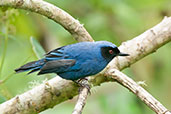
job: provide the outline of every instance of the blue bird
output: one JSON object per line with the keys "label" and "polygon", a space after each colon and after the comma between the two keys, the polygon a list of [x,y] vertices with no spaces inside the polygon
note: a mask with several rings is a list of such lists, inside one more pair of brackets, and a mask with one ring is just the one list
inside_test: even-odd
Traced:
{"label": "blue bird", "polygon": [[61,77],[68,80],[76,80],[81,79],[85,77],[94,75],[98,73],[103,70],[114,57],[119,56],[127,56],[130,54],[125,54],[120,52],[116,45],[110,42],[106,41],[97,41],[95,42],[82,42],[65,46],[55,49],[47,53],[44,58],[37,61],[30,62],[26,64],[15,70],[17,73],[26,71],[30,71],[28,74],[38,71],[39,71],[38,75],[49,73],[55,73],[59,75]]}

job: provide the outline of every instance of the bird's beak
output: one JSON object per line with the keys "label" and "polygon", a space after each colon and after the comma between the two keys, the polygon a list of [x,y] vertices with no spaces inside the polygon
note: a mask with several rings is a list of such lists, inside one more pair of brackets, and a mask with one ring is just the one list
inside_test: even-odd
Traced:
{"label": "bird's beak", "polygon": [[117,55],[120,56],[129,56],[129,54],[123,53],[121,52]]}

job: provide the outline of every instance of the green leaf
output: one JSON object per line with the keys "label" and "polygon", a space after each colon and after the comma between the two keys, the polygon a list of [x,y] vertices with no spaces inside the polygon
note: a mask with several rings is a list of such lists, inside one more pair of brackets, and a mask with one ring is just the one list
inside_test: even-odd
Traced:
{"label": "green leaf", "polygon": [[36,55],[38,59],[39,58],[40,59],[41,57],[42,59],[45,53],[45,51],[40,44],[35,38],[31,37],[30,36],[30,40],[32,47],[33,51]]}

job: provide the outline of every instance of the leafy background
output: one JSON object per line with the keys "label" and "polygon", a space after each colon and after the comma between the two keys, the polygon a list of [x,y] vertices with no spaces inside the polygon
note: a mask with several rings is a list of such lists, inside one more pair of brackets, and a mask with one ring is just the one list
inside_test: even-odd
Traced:
{"label": "leafy background", "polygon": [[[71,44],[76,42],[66,30],[59,25],[45,17],[28,11],[14,9],[2,7],[0,9],[0,82],[0,102],[2,103],[7,100],[30,89],[46,80],[56,76],[52,74],[50,75],[36,76],[36,73],[28,75],[25,73],[15,74],[13,70],[27,62],[41,58],[44,53],[50,50],[63,45]],[[158,23],[166,16],[171,16],[171,0],[95,0],[70,0],[66,1],[62,0],[46,0],[49,2],[63,9],[81,22],[96,41],[101,40],[105,40],[110,41],[119,46],[124,41],[132,39]],[[171,45],[168,43],[154,53],[136,63],[123,71],[132,78],[137,81],[145,81],[147,85],[145,88],[147,90],[164,105],[169,109],[171,109],[171,88],[170,90],[171,82]],[[117,83],[106,83],[98,87],[92,89],[92,94],[89,96],[83,114],[91,113],[100,114],[155,114],[151,110],[134,95],[129,91]],[[41,114],[67,114],[72,112],[77,96],[76,98],[58,105],[53,108],[40,113]]]}

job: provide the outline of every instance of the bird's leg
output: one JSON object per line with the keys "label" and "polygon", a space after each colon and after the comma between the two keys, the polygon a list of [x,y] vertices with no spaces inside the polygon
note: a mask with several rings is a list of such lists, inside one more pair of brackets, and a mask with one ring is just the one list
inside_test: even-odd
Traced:
{"label": "bird's leg", "polygon": [[89,93],[91,94],[90,89],[90,85],[86,82],[88,82],[88,79],[86,78],[83,78],[79,79],[75,81],[74,82],[80,86],[79,90],[79,94],[81,90],[85,87],[87,88]]}

